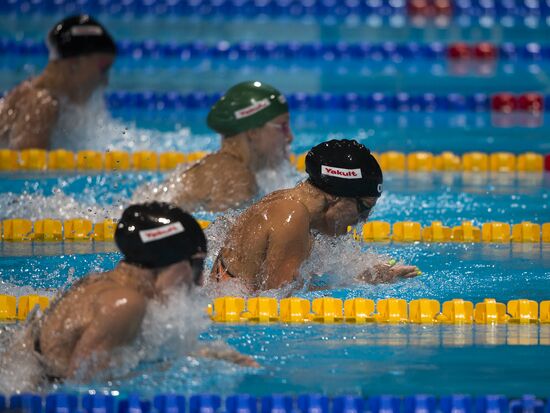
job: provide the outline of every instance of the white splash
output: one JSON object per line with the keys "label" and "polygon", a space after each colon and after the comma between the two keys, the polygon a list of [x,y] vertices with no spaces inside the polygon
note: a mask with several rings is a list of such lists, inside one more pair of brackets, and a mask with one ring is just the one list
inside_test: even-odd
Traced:
{"label": "white splash", "polygon": [[259,196],[264,196],[274,191],[293,187],[301,180],[305,178],[305,174],[300,173],[296,169],[289,161],[285,161],[277,167],[273,169],[262,169],[256,173],[256,179],[259,190]]}
{"label": "white splash", "polygon": [[0,393],[5,394],[13,394],[19,392],[23,392],[40,391],[41,381],[38,373],[41,369],[39,361],[28,347],[27,342],[27,333],[25,329],[18,325],[2,325],[0,328],[0,370],[2,373],[0,376]]}
{"label": "white splash", "polygon": [[85,203],[65,194],[59,189],[54,189],[54,194],[50,196],[33,193],[16,194],[12,193],[0,194],[1,217],[4,219],[11,218],[23,218],[32,220],[45,219],[52,219],[61,220],[77,218],[84,219],[88,219],[95,223],[107,219],[118,219],[121,215],[126,203],[123,202],[112,205],[101,205],[96,203],[90,202]]}
{"label": "white splash", "polygon": [[190,129],[184,127],[172,132],[167,132],[138,128],[133,124],[128,124],[113,118],[107,109],[102,90],[97,90],[85,105],[74,105],[64,104],[63,108],[52,137],[52,147],[68,149],[75,151],[88,149],[101,151],[120,150],[128,151],[149,150],[161,151],[176,150],[190,151],[204,148],[204,145],[212,145],[212,136],[195,136],[191,139]]}
{"label": "white splash", "polygon": [[[0,376],[0,394],[13,394],[17,392],[28,391],[35,391],[40,389],[41,381],[37,372],[40,372],[40,365],[38,359],[35,357],[27,346],[27,331],[24,327],[24,324],[4,324],[0,326],[0,370],[2,373]],[[2,281],[0,283],[2,293],[8,295],[19,297],[25,295],[35,294],[48,297],[52,300],[58,291],[51,289],[35,289],[29,286],[21,286]]]}
{"label": "white splash", "polygon": [[316,288],[316,282],[321,281],[319,287],[352,287],[361,282],[357,279],[360,274],[367,274],[369,279],[376,283],[378,275],[373,266],[388,262],[390,257],[381,256],[362,248],[362,243],[356,241],[349,235],[333,237],[316,233],[314,239],[314,244],[310,256],[301,267],[300,272],[304,285]]}

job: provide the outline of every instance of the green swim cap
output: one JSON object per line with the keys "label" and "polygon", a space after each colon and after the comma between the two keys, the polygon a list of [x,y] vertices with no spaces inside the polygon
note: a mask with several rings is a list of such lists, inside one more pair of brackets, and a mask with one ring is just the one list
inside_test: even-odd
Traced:
{"label": "green swim cap", "polygon": [[229,89],[223,97],[215,103],[208,115],[207,119],[207,123],[209,127],[224,136],[229,137],[248,130],[260,127],[269,121],[280,115],[287,113],[289,110],[285,97],[275,88],[265,83],[258,81],[248,81],[236,85]]}

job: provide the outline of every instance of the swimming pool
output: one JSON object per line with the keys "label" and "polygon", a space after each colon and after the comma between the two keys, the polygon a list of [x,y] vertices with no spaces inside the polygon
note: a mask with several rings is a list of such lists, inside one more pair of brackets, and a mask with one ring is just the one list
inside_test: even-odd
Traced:
{"label": "swimming pool", "polygon": [[[462,11],[445,25],[418,25],[404,17],[406,2],[394,2],[394,11],[365,2],[370,8],[364,19],[354,23],[352,18],[330,20],[329,8],[319,8],[323,19],[284,16],[271,20],[253,15],[206,15],[199,6],[191,18],[158,11],[146,17],[136,8],[129,14],[105,9],[107,3],[89,2],[128,49],[115,66],[107,99],[110,116],[102,105],[95,106],[84,125],[88,130],[71,141],[69,149],[111,149],[177,151],[216,150],[219,140],[203,123],[208,108],[202,91],[213,97],[235,82],[256,77],[270,81],[292,97],[293,152],[301,153],[328,137],[355,138],[376,151],[483,152],[550,153],[548,112],[535,116],[534,123],[517,114],[503,121],[490,112],[490,95],[501,91],[550,93],[548,45],[547,9],[542,6],[535,27],[521,8],[496,12],[492,25],[477,16],[465,24]],[[502,393],[512,397],[526,392],[546,397],[550,380],[550,328],[546,325],[451,326],[441,325],[208,325],[203,309],[211,298],[205,297],[196,310],[177,304],[170,313],[154,314],[149,321],[152,333],[145,341],[167,335],[162,344],[171,349],[171,339],[203,330],[202,341],[224,340],[244,353],[257,356],[260,370],[236,368],[220,362],[198,360],[176,351],[165,357],[151,350],[135,369],[133,377],[83,384],[66,383],[60,390],[80,391],[138,392],[147,398],[159,392],[232,394],[309,393],[369,395],[387,393],[398,394]],[[550,299],[550,243],[477,244],[461,243],[356,243],[348,236],[333,242],[322,240],[311,258],[331,290],[320,292],[295,291],[295,295],[311,299],[319,296],[416,299],[433,298],[443,302],[457,297],[476,302],[490,296],[502,302],[523,297],[538,301]],[[451,227],[467,219],[478,225],[489,221],[550,223],[550,176],[546,173],[408,173],[385,173],[385,192],[371,218],[391,222],[410,220],[426,225],[438,220]],[[115,219],[138,185],[163,177],[158,172],[123,172],[107,173],[4,171],[0,183],[0,218]],[[112,242],[67,242],[0,243],[0,281],[3,293],[21,295],[36,292],[53,297],[54,290],[91,271],[111,270],[120,257]],[[62,12],[38,7],[32,13],[15,1],[0,11],[0,90],[6,90],[41,68],[46,59],[37,41]],[[357,285],[349,275],[368,263],[356,258],[362,248],[420,266],[423,276],[391,285]],[[503,55],[509,48],[502,47],[496,62],[452,62],[446,53],[448,43],[460,40],[516,43],[512,58]],[[342,40],[356,46],[369,41],[372,47],[354,55],[328,47]],[[213,249],[219,248],[224,226],[223,217],[207,231]],[[281,186],[291,185],[304,177],[289,167],[276,183]],[[367,101],[351,108],[340,103],[345,93],[358,93]],[[187,97],[182,105],[169,107],[156,104],[175,92]],[[531,41],[541,43],[535,54],[525,45]],[[216,214],[197,212],[198,217],[215,221]],[[481,102],[466,99],[478,93],[487,94]],[[157,93],[156,100],[143,103],[149,91]],[[57,4],[65,11],[71,10],[71,1]],[[284,44],[273,52],[268,40]],[[335,252],[330,258],[323,253],[323,246]],[[425,52],[417,59],[418,47]],[[170,323],[172,335],[164,327]]]}

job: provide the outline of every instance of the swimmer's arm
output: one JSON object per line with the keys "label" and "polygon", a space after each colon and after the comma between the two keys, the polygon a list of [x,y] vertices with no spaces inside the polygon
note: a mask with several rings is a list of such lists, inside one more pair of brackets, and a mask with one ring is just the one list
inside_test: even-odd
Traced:
{"label": "swimmer's arm", "polygon": [[291,282],[297,279],[300,267],[309,255],[310,251],[309,214],[304,206],[299,206],[291,210],[278,211],[279,216],[277,217],[269,235],[265,262],[263,268],[263,275],[264,279],[259,282],[264,289],[272,289],[279,288],[284,284]]}
{"label": "swimmer's arm", "polygon": [[110,361],[110,353],[114,348],[131,343],[138,334],[146,309],[145,299],[139,293],[123,289],[119,289],[101,294],[96,301],[96,306],[98,310],[89,326],[84,331],[77,343],[71,356],[67,375],[71,378],[81,374],[87,378],[93,377],[96,373],[109,367]]}
{"label": "swimmer's arm", "polygon": [[242,354],[226,345],[210,345],[202,348],[192,353],[193,356],[201,357],[230,362],[241,366],[259,368],[260,366],[252,357]]}
{"label": "swimmer's arm", "polygon": [[391,283],[403,278],[412,278],[421,274],[420,270],[415,266],[411,266],[398,264],[393,260],[388,263],[375,264],[372,269],[367,270],[360,274],[357,278],[359,281],[363,281],[372,284],[387,283]]}

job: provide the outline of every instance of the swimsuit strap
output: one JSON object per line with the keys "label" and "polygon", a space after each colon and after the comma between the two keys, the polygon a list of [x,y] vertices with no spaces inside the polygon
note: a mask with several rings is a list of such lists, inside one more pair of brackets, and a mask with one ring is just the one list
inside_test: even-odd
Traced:
{"label": "swimsuit strap", "polygon": [[228,271],[227,267],[224,262],[221,253],[218,256],[214,265],[216,269],[215,275],[216,277],[216,281],[219,282],[226,281],[232,278],[237,278],[232,273]]}

